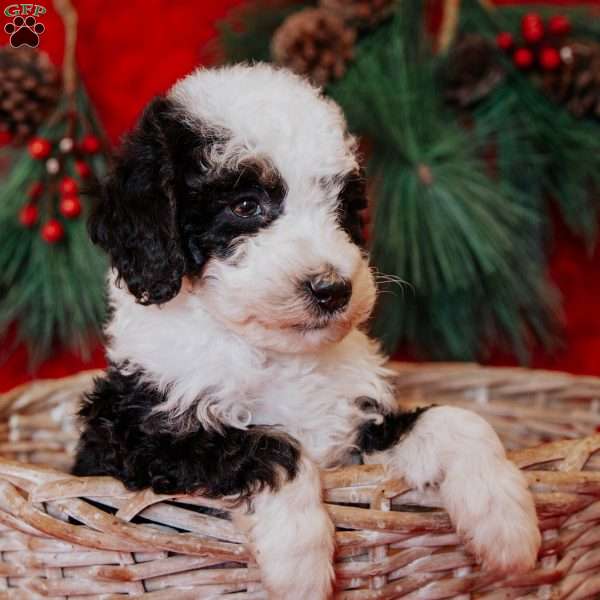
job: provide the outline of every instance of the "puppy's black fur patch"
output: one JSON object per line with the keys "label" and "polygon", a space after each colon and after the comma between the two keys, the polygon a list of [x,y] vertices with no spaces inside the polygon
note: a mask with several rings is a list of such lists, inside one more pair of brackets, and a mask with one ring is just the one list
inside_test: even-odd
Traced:
{"label": "puppy's black fur patch", "polygon": [[172,120],[172,104],[163,97],[152,102],[145,111],[137,127],[124,142],[120,155],[116,158],[115,167],[101,186],[101,199],[93,211],[89,221],[91,240],[108,252],[112,263],[134,296],[143,304],[162,303],[175,296],[179,290],[186,266],[177,225],[176,202],[173,190],[176,175],[174,169],[174,136],[180,136],[180,143],[186,145],[191,142],[190,132],[183,126]]}
{"label": "puppy's black fur patch", "polygon": [[[179,226],[188,263],[188,274],[198,274],[206,260],[212,256],[227,257],[233,249],[237,238],[254,234],[271,224],[282,212],[284,195],[286,190],[282,180],[273,170],[269,179],[264,179],[260,171],[252,165],[242,165],[239,171],[226,171],[213,178],[208,178],[200,172],[196,164],[195,169],[190,165],[183,180],[179,185],[178,197],[183,199],[180,203]],[[238,202],[249,201],[259,204],[261,211],[259,215],[244,218],[236,216],[232,210]]]}
{"label": "puppy's black fur patch", "polygon": [[[359,429],[356,442],[358,449],[363,453],[368,454],[386,450],[396,445],[402,436],[408,433],[412,428],[420,416],[428,408],[418,408],[413,411],[407,412],[381,413],[382,422],[380,423],[370,420],[364,423]],[[372,412],[371,408],[367,408],[366,412]]]}
{"label": "puppy's black fur patch", "polygon": [[[135,129],[124,141],[122,149],[115,159],[115,166],[100,187],[100,201],[94,209],[89,221],[91,239],[109,254],[113,266],[132,294],[143,304],[163,304],[179,293],[183,276],[199,274],[207,260],[214,255],[228,255],[238,237],[252,234],[274,221],[281,212],[285,187],[280,177],[271,166],[267,177],[249,164],[234,172],[207,173],[205,155],[214,144],[223,143],[229,135],[227,131],[217,132],[204,128],[202,123],[184,119],[182,109],[171,100],[158,96],[148,105]],[[254,218],[240,218],[230,209],[244,197],[260,203],[261,215]]]}
{"label": "puppy's black fur patch", "polygon": [[136,490],[151,487],[155,492],[169,494],[199,492],[212,497],[235,495],[245,498],[266,487],[275,489],[287,479],[295,478],[300,453],[297,441],[274,428],[256,427],[243,430],[223,426],[221,431],[206,431],[196,420],[196,426],[179,433],[170,430],[164,414],[152,411],[166,396],[150,384],[141,381],[141,372],[126,374],[112,365],[103,377],[96,380],[94,390],[88,395],[80,413],[84,426],[77,452],[73,473],[78,476],[109,475],[120,479],[129,489]]}
{"label": "puppy's black fur patch", "polygon": [[362,169],[357,171],[354,171],[345,176],[342,189],[339,196],[338,212],[339,216],[340,224],[343,230],[347,232],[354,243],[360,246],[364,246],[365,242],[361,217],[361,212],[367,208],[366,177]]}

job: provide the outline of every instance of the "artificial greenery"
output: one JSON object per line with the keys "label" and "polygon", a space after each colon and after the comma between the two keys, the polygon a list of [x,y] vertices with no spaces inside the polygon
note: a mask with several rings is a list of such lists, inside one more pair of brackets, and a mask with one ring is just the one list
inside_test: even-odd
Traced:
{"label": "artificial greenery", "polygon": [[[513,68],[508,59],[499,54],[497,60],[504,60],[509,82],[499,88],[475,108],[474,115],[478,125],[487,124],[483,134],[489,137],[490,133],[495,137],[502,179],[510,181],[531,196],[543,206],[549,198],[556,202],[565,222],[574,233],[582,236],[590,249],[595,245],[600,207],[600,200],[597,192],[600,188],[600,126],[589,119],[578,119],[549,99],[529,76]],[[475,0],[467,0],[464,5],[459,32],[476,31],[486,34],[492,38],[502,30],[518,31],[521,19],[532,7],[512,7],[488,12]],[[573,37],[590,37],[600,40],[600,21],[591,18],[586,10],[574,9],[569,14]],[[547,8],[538,11],[548,17],[557,11]]]}
{"label": "artificial greenery", "polygon": [[[498,50],[497,57],[507,76],[486,98],[467,110],[444,104],[443,74],[452,53],[434,53],[435,42],[424,29],[426,3],[399,2],[394,17],[375,31],[359,36],[346,76],[324,88],[341,105],[354,132],[369,139],[368,168],[375,199],[372,257],[376,270],[407,282],[399,287],[383,287],[373,328],[390,351],[403,345],[428,358],[480,359],[491,348],[505,348],[526,361],[533,345],[555,346],[561,321],[559,295],[547,276],[546,246],[551,233],[550,202],[555,202],[568,226],[592,248],[595,244],[600,200],[600,125],[587,119],[577,119],[547,97],[532,75],[517,71],[509,57]],[[476,0],[463,0],[454,39],[471,31],[488,38],[492,44],[498,31],[518,32],[523,14],[535,10],[547,17],[558,10],[527,7],[491,9]],[[238,19],[236,29],[222,25],[228,60],[267,59],[273,27],[283,13],[272,13],[268,32],[255,25],[267,16],[264,2],[247,2],[246,8],[252,16],[245,27]],[[600,25],[581,10],[568,10],[567,15],[573,27],[573,35],[600,39]],[[295,2],[287,3],[289,11],[300,10]]]}
{"label": "artificial greenery", "polygon": [[[345,108],[350,127],[372,138],[375,148],[369,159],[369,171],[376,184],[377,196],[372,257],[378,271],[397,275],[410,284],[402,295],[391,289],[384,290],[373,329],[390,350],[402,343],[431,357],[473,359],[487,344],[508,338],[511,348],[525,359],[531,337],[551,341],[555,294],[545,278],[537,250],[541,224],[539,212],[509,180],[492,180],[479,140],[459,125],[439,99],[434,64],[425,49],[417,49],[418,39],[405,43],[414,33],[413,19],[407,14],[399,14],[393,22],[365,41],[346,76],[327,90]],[[521,264],[525,255],[530,257],[528,280],[523,284]],[[532,303],[532,293],[543,298]]]}
{"label": "artificial greenery", "polygon": [[[513,86],[500,88],[477,109],[475,115],[479,121],[485,120],[495,132],[503,178],[522,188],[525,193],[538,196],[538,201],[543,204],[550,198],[555,201],[565,222],[574,233],[582,236],[591,249],[595,245],[600,207],[600,202],[593,190],[600,190],[600,128],[589,120],[575,118],[520,78]],[[522,136],[515,136],[514,131],[520,131]],[[547,209],[545,215],[551,214]]]}
{"label": "artificial greenery", "polygon": [[[74,220],[60,219],[65,231],[63,239],[59,243],[49,244],[40,237],[39,227],[27,228],[20,223],[18,217],[20,209],[29,201],[28,192],[32,184],[47,177],[45,160],[35,160],[24,150],[20,150],[9,175],[0,191],[0,229],[2,236],[0,247],[0,335],[5,335],[14,323],[16,330],[15,343],[25,342],[33,365],[49,355],[55,343],[66,346],[85,356],[91,336],[98,335],[105,309],[104,276],[107,266],[104,258],[90,242],[85,225],[85,218],[92,198],[86,198],[81,216]],[[84,90],[80,86],[75,96],[77,114],[81,116],[70,133],[77,140],[84,133],[98,133],[98,125]],[[68,118],[61,118],[73,110],[66,96],[55,114],[37,134],[53,141],[61,139],[70,127]],[[58,192],[56,188],[39,201],[40,222],[57,215]],[[97,154],[87,158],[96,176],[105,170],[105,160],[102,154]],[[73,168],[73,161],[64,160],[67,171],[61,174],[76,177]]]}

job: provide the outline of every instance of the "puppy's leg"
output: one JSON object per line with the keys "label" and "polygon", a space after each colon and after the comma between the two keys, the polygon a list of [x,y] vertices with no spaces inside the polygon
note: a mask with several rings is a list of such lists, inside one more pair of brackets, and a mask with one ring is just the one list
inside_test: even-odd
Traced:
{"label": "puppy's leg", "polygon": [[333,526],[321,501],[321,486],[318,468],[304,457],[299,442],[279,429],[272,427],[253,427],[243,430],[223,425],[217,430],[205,428],[199,423],[182,431],[168,429],[172,422],[153,410],[161,396],[146,384],[140,386],[137,378],[112,369],[100,380],[80,411],[84,426],[73,471],[77,475],[113,475],[132,489],[152,488],[157,493],[171,494],[199,492],[213,497],[234,496],[240,499],[238,512],[249,503],[255,507],[244,521],[254,543],[263,578],[273,597],[288,600],[326,600],[332,587]]}
{"label": "puppy's leg", "polygon": [[236,524],[248,532],[261,573],[263,581],[270,594],[270,600],[324,600],[330,597],[333,581],[334,527],[322,502],[320,477],[317,466],[306,458],[302,457],[295,477],[283,483],[276,491],[268,489],[257,494],[252,500],[252,508],[248,511],[239,511],[235,516]]}
{"label": "puppy's leg", "polygon": [[[482,418],[470,411],[451,407],[432,407],[423,412],[383,416],[383,422],[363,426],[359,440],[369,462],[380,462],[387,464],[392,474],[404,477],[407,482],[416,488],[432,485],[438,487],[442,502],[458,531],[487,568],[504,573],[525,571],[534,567],[541,541],[533,499],[528,490],[525,478],[518,468],[507,459],[502,445],[492,427]],[[380,439],[387,439],[388,449],[382,447]]]}

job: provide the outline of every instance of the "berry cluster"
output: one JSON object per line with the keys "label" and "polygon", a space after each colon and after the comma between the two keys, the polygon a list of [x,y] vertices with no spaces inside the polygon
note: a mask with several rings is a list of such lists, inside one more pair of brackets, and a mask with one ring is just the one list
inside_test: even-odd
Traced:
{"label": "berry cluster", "polygon": [[[45,162],[46,176],[43,181],[35,181],[28,191],[28,201],[20,210],[19,221],[23,227],[32,228],[36,226],[40,217],[39,203],[45,194],[50,199],[58,198],[58,212],[66,219],[75,219],[81,214],[82,206],[79,195],[80,181],[92,176],[92,170],[86,158],[101,151],[101,142],[96,136],[88,134],[77,142],[70,137],[65,137],[54,143],[50,140],[42,137],[35,137],[28,143],[28,152],[33,159]],[[45,242],[53,244],[63,239],[65,231],[61,221],[53,215],[53,205],[48,212],[49,217],[40,228],[40,235]],[[66,175],[66,161],[72,161],[73,169],[79,179]]]}
{"label": "berry cluster", "polygon": [[556,15],[552,17],[545,23],[540,15],[536,13],[528,13],[522,17],[521,26],[522,45],[517,45],[514,36],[509,32],[502,32],[497,35],[496,41],[499,48],[505,52],[511,53],[513,62],[518,69],[529,70],[537,64],[543,71],[553,71],[559,68],[562,62],[561,55],[558,47],[561,41],[571,31],[571,23],[565,15]]}

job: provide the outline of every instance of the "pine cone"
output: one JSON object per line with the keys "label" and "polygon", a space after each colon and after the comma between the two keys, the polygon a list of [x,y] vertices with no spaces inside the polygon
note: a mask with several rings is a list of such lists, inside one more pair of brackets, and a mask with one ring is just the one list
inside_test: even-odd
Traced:
{"label": "pine cone", "polygon": [[459,39],[451,50],[449,54],[444,75],[445,85],[445,96],[447,100],[463,108],[470,106],[490,94],[503,80],[505,76],[505,72],[497,58],[495,46],[485,38],[477,34],[466,34]]}
{"label": "pine cone", "polygon": [[345,25],[341,18],[325,10],[309,8],[290,15],[277,30],[272,39],[271,52],[276,63],[287,67],[299,74],[308,75],[317,85],[324,85],[331,80],[339,78],[345,73],[346,64],[353,54],[353,48],[356,35],[354,30]]}
{"label": "pine cone", "polygon": [[574,115],[579,118],[589,116],[600,118],[600,44],[592,41],[573,41],[566,43],[560,50],[562,64],[557,70],[545,73],[542,80],[543,86],[550,97],[557,102],[564,105]]}
{"label": "pine cone", "polygon": [[46,53],[24,47],[16,49],[6,46],[0,49],[0,131],[9,131],[14,137],[15,143],[22,143],[35,132],[46,116],[55,106],[60,93],[60,84],[57,72]]}
{"label": "pine cone", "polygon": [[320,0],[320,7],[338,15],[348,23],[357,27],[371,27],[383,21],[393,13],[397,0]]}

